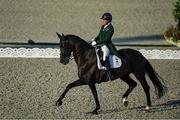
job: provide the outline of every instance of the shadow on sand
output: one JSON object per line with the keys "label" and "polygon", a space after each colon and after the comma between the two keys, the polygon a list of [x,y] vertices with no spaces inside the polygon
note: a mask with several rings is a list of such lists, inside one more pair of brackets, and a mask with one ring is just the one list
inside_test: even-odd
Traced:
{"label": "shadow on sand", "polygon": [[139,36],[127,37],[117,38],[113,38],[112,40],[114,44],[158,44],[162,43],[163,45],[164,37],[163,35],[147,35],[145,36]]}
{"label": "shadow on sand", "polygon": [[[150,110],[149,112],[158,112],[165,111],[169,110],[180,109],[180,100],[171,100],[167,102],[162,104],[157,105],[153,105]],[[132,110],[136,110],[142,112],[140,111],[144,112],[144,110],[145,106],[142,106],[138,107],[128,108],[130,109],[126,108],[123,108],[125,107],[121,108],[112,109],[110,110],[100,111],[100,114],[109,113],[116,112],[127,111]]]}

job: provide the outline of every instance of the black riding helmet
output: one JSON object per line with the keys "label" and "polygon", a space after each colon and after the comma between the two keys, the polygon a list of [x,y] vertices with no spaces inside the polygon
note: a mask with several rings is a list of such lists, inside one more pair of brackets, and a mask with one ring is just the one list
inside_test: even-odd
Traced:
{"label": "black riding helmet", "polygon": [[104,13],[101,18],[101,19],[105,20],[109,20],[110,23],[112,21],[112,17],[111,13]]}

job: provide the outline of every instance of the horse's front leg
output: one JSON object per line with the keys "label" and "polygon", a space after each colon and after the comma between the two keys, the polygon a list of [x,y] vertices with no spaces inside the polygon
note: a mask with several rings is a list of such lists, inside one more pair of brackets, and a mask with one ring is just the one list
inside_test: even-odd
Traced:
{"label": "horse's front leg", "polygon": [[87,82],[83,79],[79,79],[67,85],[66,89],[64,91],[59,98],[56,103],[57,106],[61,106],[62,105],[62,101],[65,96],[70,89],[76,87],[83,85],[87,85]]}
{"label": "horse's front leg", "polygon": [[89,85],[92,92],[93,96],[95,100],[96,106],[96,108],[91,112],[90,113],[94,114],[98,114],[98,110],[100,109],[100,104],[98,98],[98,96],[95,84],[94,83],[90,83]]}

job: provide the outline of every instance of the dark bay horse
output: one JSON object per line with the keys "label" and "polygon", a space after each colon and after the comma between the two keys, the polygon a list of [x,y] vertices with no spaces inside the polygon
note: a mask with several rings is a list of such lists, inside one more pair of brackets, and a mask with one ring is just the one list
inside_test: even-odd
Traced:
{"label": "dark bay horse", "polygon": [[[88,85],[90,88],[92,92],[94,99],[95,99],[96,107],[91,113],[94,114],[98,114],[98,110],[100,109],[100,104],[99,102],[95,84],[108,81],[107,73],[97,68],[97,61],[96,57],[95,48],[93,47],[84,40],[77,36],[73,35],[68,35],[64,36],[63,34],[61,35],[57,33],[57,34],[60,39],[60,63],[64,64],[64,65],[68,64],[71,56],[71,53],[73,53],[74,59],[77,65],[78,69],[78,75],[79,79],[67,85],[66,89],[64,91],[60,96],[56,103],[57,107],[62,105],[62,101],[68,91],[72,88],[83,85]],[[126,107],[128,105],[128,101],[126,100],[128,96],[137,85],[137,83],[129,76],[131,72],[138,79],[141,84],[146,95],[147,103],[145,110],[149,110],[151,105],[150,90],[149,84],[148,86],[145,76],[145,73],[147,73],[155,88],[156,94],[158,98],[160,98],[166,93],[167,87],[161,82],[162,78],[157,74],[151,65],[145,57],[138,51],[131,49],[122,49],[118,51],[119,53],[120,54],[124,56],[124,60],[121,67],[112,70],[112,74],[113,74],[115,78],[114,80],[118,79],[119,78],[128,84],[129,87],[122,97],[123,103]]]}

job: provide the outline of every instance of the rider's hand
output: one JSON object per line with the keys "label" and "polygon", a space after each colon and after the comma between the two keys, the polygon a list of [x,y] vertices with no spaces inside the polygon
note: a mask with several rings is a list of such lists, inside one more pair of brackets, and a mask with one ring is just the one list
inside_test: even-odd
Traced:
{"label": "rider's hand", "polygon": [[93,46],[97,45],[96,44],[96,42],[94,41],[90,44]]}

